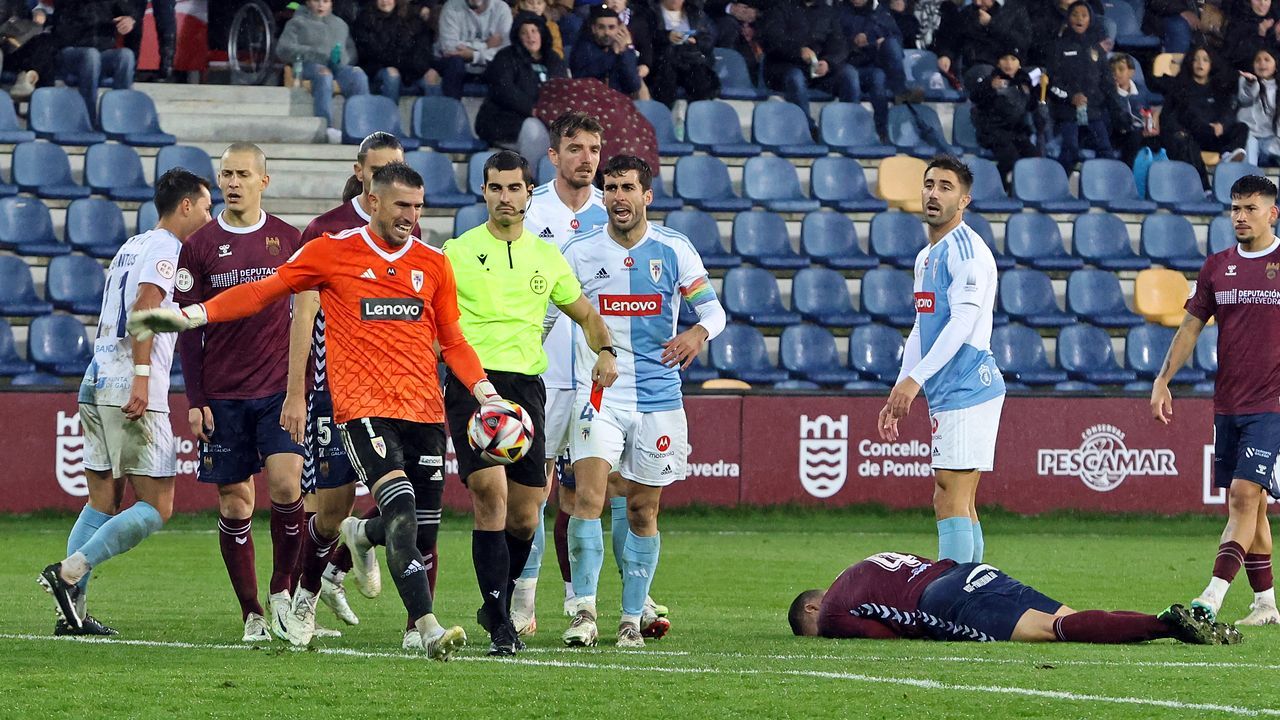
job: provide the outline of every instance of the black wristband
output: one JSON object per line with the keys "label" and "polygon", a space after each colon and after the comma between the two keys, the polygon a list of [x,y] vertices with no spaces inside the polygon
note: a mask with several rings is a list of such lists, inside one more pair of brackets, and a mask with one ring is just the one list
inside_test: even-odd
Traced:
{"label": "black wristband", "polygon": [[612,345],[605,345],[600,348],[599,353],[608,352],[616,358],[618,357],[616,350]]}

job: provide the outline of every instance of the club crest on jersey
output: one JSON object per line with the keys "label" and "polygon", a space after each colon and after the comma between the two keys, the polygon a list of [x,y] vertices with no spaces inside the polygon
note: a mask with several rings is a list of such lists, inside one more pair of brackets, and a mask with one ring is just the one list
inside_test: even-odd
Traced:
{"label": "club crest on jersey", "polygon": [[417,269],[411,270],[411,282],[415,292],[420,292],[424,283],[424,275],[423,271]]}
{"label": "club crest on jersey", "polygon": [[232,253],[230,244],[221,244],[218,249],[218,257],[229,257]]}
{"label": "club crest on jersey", "polygon": [[380,436],[377,436],[370,439],[372,448],[380,457],[385,458],[386,456],[386,444],[384,439]]}
{"label": "club crest on jersey", "polygon": [[1280,269],[1280,263],[1274,262],[1266,264],[1265,270],[1267,279],[1271,280],[1275,280]]}
{"label": "club crest on jersey", "polygon": [[649,262],[649,271],[651,278],[654,283],[658,283],[662,274],[662,259],[651,259]]}
{"label": "club crest on jersey", "polygon": [[277,237],[267,237],[265,240],[265,247],[269,254],[273,256],[279,256],[281,245],[281,239]]}

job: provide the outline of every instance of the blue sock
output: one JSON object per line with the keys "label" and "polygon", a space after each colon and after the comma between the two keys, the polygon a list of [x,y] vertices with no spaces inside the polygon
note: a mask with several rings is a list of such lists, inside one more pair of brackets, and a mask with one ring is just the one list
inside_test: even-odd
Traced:
{"label": "blue sock", "polygon": [[579,598],[596,596],[599,577],[603,561],[603,541],[601,523],[599,519],[586,520],[571,516],[567,532],[574,595]]}
{"label": "blue sock", "polygon": [[[72,555],[91,539],[98,529],[109,520],[112,516],[97,510],[86,504],[79,515],[68,536],[67,543],[67,556]],[[92,573],[86,573],[82,579],[77,583],[82,595],[86,590]]]}
{"label": "blue sock", "polygon": [[946,518],[937,522],[937,526],[939,538],[939,559],[949,559],[959,563],[970,562],[974,552],[974,544],[971,519],[966,516]]}
{"label": "blue sock", "polygon": [[625,497],[613,497],[609,499],[611,515],[611,531],[612,549],[614,557],[620,576],[624,575],[624,548],[627,537],[630,531],[626,508],[627,502]]}
{"label": "blue sock", "polygon": [[640,537],[628,531],[624,548],[625,570],[623,574],[622,603],[622,613],[624,617],[629,616],[639,617],[642,613],[658,563],[660,551],[660,533],[650,537]]}
{"label": "blue sock", "polygon": [[163,521],[158,511],[147,503],[138,500],[134,505],[113,517],[101,526],[89,541],[78,549],[86,556],[90,568],[95,568],[107,560],[125,552],[134,547],[149,535],[162,527]]}
{"label": "blue sock", "polygon": [[545,537],[544,528],[544,520],[546,505],[545,500],[540,507],[537,526],[536,526],[528,559],[519,577],[522,580],[536,579],[538,578],[544,550]]}
{"label": "blue sock", "polygon": [[982,562],[984,554],[985,546],[980,522],[972,522],[973,550],[971,562]]}

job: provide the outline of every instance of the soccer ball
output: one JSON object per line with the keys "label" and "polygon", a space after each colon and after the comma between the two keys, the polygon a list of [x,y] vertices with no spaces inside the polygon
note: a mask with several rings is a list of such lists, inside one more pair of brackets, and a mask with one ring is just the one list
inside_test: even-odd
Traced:
{"label": "soccer ball", "polygon": [[534,435],[534,428],[530,417],[520,405],[504,399],[492,401],[481,405],[472,416],[468,424],[467,433],[469,444],[486,459],[497,464],[511,464],[521,459],[529,449]]}

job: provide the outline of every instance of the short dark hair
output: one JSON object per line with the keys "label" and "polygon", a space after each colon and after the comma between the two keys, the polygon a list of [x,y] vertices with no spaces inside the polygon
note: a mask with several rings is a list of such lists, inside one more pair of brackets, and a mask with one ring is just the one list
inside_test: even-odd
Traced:
{"label": "short dark hair", "polygon": [[420,174],[405,162],[392,162],[380,168],[374,173],[372,178],[374,186],[383,186],[391,184],[397,184],[411,188],[421,188],[425,185]]}
{"label": "short dark hair", "polygon": [[200,196],[202,188],[207,191],[211,186],[208,180],[181,167],[176,167],[167,171],[156,180],[155,187],[154,203],[159,217],[163,218],[177,210],[184,199]]}
{"label": "short dark hair", "polygon": [[1241,198],[1256,195],[1260,195],[1274,202],[1277,197],[1277,186],[1269,179],[1260,175],[1246,175],[1237,179],[1232,185],[1230,194],[1232,198]]}
{"label": "short dark hair", "polygon": [[963,188],[967,191],[971,188],[973,181],[973,175],[968,165],[958,158],[952,155],[939,155],[932,158],[928,164],[925,173],[927,174],[929,170],[936,168],[951,171],[956,174]]}
{"label": "short dark hair", "polygon": [[612,177],[620,176],[628,171],[635,170],[643,190],[647,191],[651,189],[653,173],[649,164],[643,159],[637,156],[621,154],[610,158],[602,171],[602,175],[606,177]]}
{"label": "short dark hair", "polygon": [[1117,53],[1110,58],[1109,63],[1112,68],[1122,64],[1126,66],[1129,70],[1134,70],[1136,66],[1132,57],[1126,53]]}
{"label": "short dark hair", "polygon": [[488,158],[483,167],[483,182],[488,183],[490,170],[499,171],[521,170],[524,182],[531,185],[534,181],[534,176],[529,163],[522,155],[510,150],[499,150]]}
{"label": "short dark hair", "polygon": [[552,122],[548,130],[552,148],[558,151],[561,139],[572,136],[584,131],[603,137],[603,126],[597,118],[586,113],[578,111],[570,111],[559,116]]}
{"label": "short dark hair", "polygon": [[788,620],[793,634],[798,636],[803,634],[803,630],[802,623],[806,615],[805,606],[816,599],[821,596],[823,591],[818,589],[811,589],[800,593],[793,601],[790,606],[788,613]]}
{"label": "short dark hair", "polygon": [[369,152],[384,149],[391,149],[403,151],[403,146],[400,141],[394,134],[382,131],[377,131],[370,134],[363,139],[359,146],[357,157],[357,162],[363,164]]}

